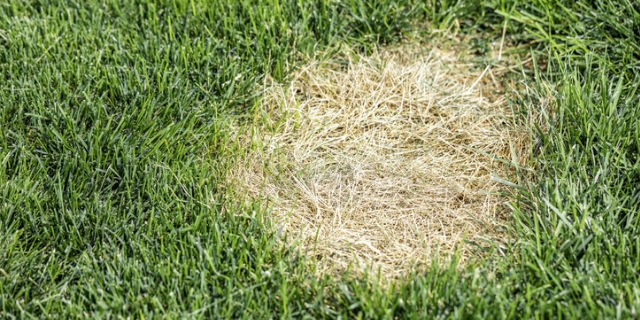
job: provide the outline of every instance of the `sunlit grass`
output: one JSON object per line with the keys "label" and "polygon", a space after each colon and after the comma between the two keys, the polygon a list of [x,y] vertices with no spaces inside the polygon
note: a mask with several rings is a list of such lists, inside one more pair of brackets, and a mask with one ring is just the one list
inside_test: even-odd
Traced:
{"label": "sunlit grass", "polygon": [[[640,6],[631,0],[565,1],[316,1],[96,1],[17,0],[0,3],[0,318],[75,318],[102,317],[235,318],[302,317],[425,318],[636,317],[639,304],[640,206],[640,78]],[[344,43],[363,51],[416,36],[427,42],[446,32],[469,35],[480,57],[505,35],[527,62],[511,76],[515,87],[509,95],[511,106],[523,115],[542,114],[545,126],[531,129],[538,143],[531,160],[535,173],[523,172],[512,194],[514,244],[462,270],[433,262],[431,270],[410,276],[390,288],[360,277],[319,278],[301,262],[304,257],[294,249],[281,246],[258,204],[246,206],[225,196],[222,179],[239,152],[231,138],[231,121],[248,121],[260,98],[258,85],[266,74],[283,81],[297,65],[297,56],[329,52]]]}

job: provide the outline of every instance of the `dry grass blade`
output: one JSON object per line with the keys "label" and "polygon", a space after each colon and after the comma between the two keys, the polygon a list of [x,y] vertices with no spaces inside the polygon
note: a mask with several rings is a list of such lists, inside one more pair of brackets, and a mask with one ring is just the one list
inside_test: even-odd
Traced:
{"label": "dry grass blade", "polygon": [[300,241],[308,254],[316,257],[321,270],[342,271],[350,264],[379,268],[385,276],[394,277],[412,268],[428,265],[433,255],[461,250],[463,257],[468,257],[473,250],[462,244],[463,239],[497,238],[496,227],[505,221],[502,216],[504,200],[499,194],[504,187],[490,176],[509,176],[509,168],[486,154],[515,161],[510,145],[515,146],[516,158],[524,159],[528,142],[526,128],[515,127],[512,113],[501,96],[487,93],[501,91],[496,83],[482,78],[488,72],[463,61],[453,50],[425,50],[403,46],[350,60],[348,65],[315,62],[298,72],[292,82],[285,85],[269,85],[263,107],[268,121],[256,129],[252,141],[258,150],[247,157],[232,173],[230,178],[239,190],[256,199],[267,200],[275,222]]}

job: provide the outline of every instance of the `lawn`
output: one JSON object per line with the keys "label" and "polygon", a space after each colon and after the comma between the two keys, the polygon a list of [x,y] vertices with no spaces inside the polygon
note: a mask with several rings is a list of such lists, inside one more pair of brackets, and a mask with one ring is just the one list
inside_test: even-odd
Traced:
{"label": "lawn", "polygon": [[[11,0],[0,3],[0,318],[621,318],[637,318],[640,300],[640,3],[632,0],[487,0],[483,1],[411,0],[256,1],[206,0]],[[515,64],[497,80],[505,85],[505,102],[532,141],[523,166],[503,159],[513,174],[499,178],[506,203],[503,240],[478,244],[476,258],[464,259],[462,250],[434,256],[426,268],[412,270],[390,283],[374,272],[319,273],[311,259],[270,217],[270,205],[241,196],[227,178],[248,151],[237,138],[264,120],[265,82],[288,84],[310,59],[342,64],[346,47],[355,55],[369,56],[383,49],[410,43],[435,47],[443,41],[462,41],[475,56],[476,67],[494,67],[497,43]]]}

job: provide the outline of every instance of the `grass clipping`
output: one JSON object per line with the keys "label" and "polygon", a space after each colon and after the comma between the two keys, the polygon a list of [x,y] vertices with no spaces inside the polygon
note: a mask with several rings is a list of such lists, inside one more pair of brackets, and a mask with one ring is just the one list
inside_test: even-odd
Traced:
{"label": "grass clipping", "polygon": [[255,200],[266,201],[275,227],[288,233],[288,238],[298,240],[305,254],[314,257],[320,272],[342,272],[348,269],[359,271],[369,268],[391,278],[427,265],[434,257],[459,251],[463,259],[473,255],[474,249],[462,240],[495,239],[504,220],[504,199],[499,194],[505,187],[492,176],[509,176],[509,168],[489,155],[507,159],[522,158],[526,143],[527,131],[514,125],[513,112],[507,108],[499,85],[491,79],[495,70],[485,69],[463,62],[455,50],[419,49],[403,47],[382,50],[369,56],[352,56],[341,62],[313,62],[297,72],[289,84],[266,84],[266,94],[259,113],[265,118],[240,138],[252,150],[229,175],[234,188]]}

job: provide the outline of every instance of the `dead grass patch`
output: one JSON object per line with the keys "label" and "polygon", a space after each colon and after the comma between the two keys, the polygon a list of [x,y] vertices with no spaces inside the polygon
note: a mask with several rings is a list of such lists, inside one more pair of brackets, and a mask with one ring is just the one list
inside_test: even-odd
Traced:
{"label": "dead grass patch", "polygon": [[425,267],[435,255],[448,255],[458,249],[464,259],[474,255],[474,248],[465,242],[500,238],[500,227],[505,221],[504,185],[492,177],[510,177],[511,168],[493,157],[521,163],[527,157],[529,143],[527,129],[516,125],[512,110],[507,107],[497,68],[483,68],[468,62],[464,47],[441,49],[405,45],[385,49],[368,56],[345,54],[345,59],[328,62],[311,62],[295,74],[291,82],[284,84],[268,83],[260,112],[265,118],[238,137],[251,151],[230,174],[228,181],[239,192],[267,203],[275,225],[299,241],[305,253],[315,258],[320,271],[340,272],[352,265],[358,270],[365,267],[379,268],[385,277],[395,277],[411,269]]}

